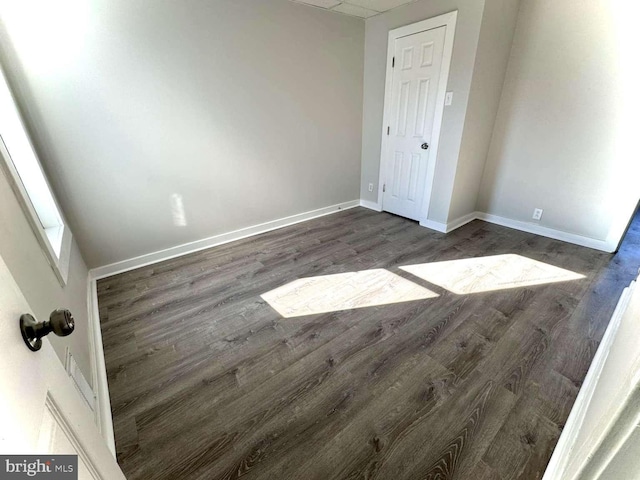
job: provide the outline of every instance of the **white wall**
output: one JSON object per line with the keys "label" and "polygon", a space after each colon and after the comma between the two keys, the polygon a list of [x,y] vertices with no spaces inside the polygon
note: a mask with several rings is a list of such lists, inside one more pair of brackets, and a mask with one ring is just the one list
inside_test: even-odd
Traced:
{"label": "white wall", "polygon": [[[467,109],[484,5],[484,0],[419,0],[368,19],[366,23],[365,46],[362,152],[361,199],[377,203],[377,186],[379,178],[381,140],[386,69],[386,56],[389,30],[456,10],[458,14],[453,53],[447,89],[454,92],[454,103],[444,109],[443,121],[429,214],[430,220],[446,223],[451,199]],[[368,192],[368,183],[375,184],[374,192]]]}
{"label": "white wall", "polygon": [[[615,314],[610,324],[582,389],[593,389],[593,393],[583,406],[576,402],[575,408],[584,408],[584,418],[571,442],[572,447],[567,453],[565,461],[555,462],[566,467],[552,478],[548,473],[546,478],[573,480],[629,480],[638,478],[640,463],[637,449],[639,445],[638,428],[640,421],[640,353],[637,340],[640,335],[640,289],[635,282],[629,289],[628,304],[622,299],[619,308],[623,307],[618,323]],[[591,369],[600,368],[592,378],[594,384],[590,383]],[[568,424],[567,431],[574,430]],[[561,437],[560,442],[568,441]]]}
{"label": "white wall", "polygon": [[517,19],[520,0],[486,0],[482,18],[481,29],[477,49],[469,98],[451,201],[448,216],[450,222],[475,211],[483,173],[499,105]]}
{"label": "white wall", "polygon": [[587,2],[576,0],[523,0],[519,16],[501,101],[478,200],[478,210],[510,219],[529,222],[534,208],[544,208],[541,226],[602,241],[621,235],[640,194],[638,182],[637,126],[638,90],[637,47],[640,38],[637,32],[637,6],[618,0],[595,0]]}
{"label": "white wall", "polygon": [[[240,1],[234,0],[131,1],[125,0],[62,1],[24,0],[4,9],[3,18],[14,48],[4,48],[14,81],[22,87],[18,93],[49,176],[90,268],[283,217],[359,198],[361,142],[364,21],[283,0]],[[46,22],[32,21],[33,2],[45,9]],[[174,199],[180,196],[185,216]]]}
{"label": "white wall", "polygon": [[621,480],[637,480],[640,469],[640,457],[637,455],[640,450],[640,424],[633,431],[631,435],[624,442],[609,463],[598,477],[599,480],[606,480],[610,479]]}
{"label": "white wall", "polygon": [[[87,297],[87,267],[74,240],[71,248],[69,273],[67,285],[63,288],[50,265],[7,179],[4,169],[0,168],[0,254],[29,304],[34,309],[33,314],[40,321],[48,320],[50,312],[58,308],[67,308],[73,313],[75,320],[75,331],[69,336],[61,338],[51,333],[48,337],[58,356],[64,363],[65,347],[69,347],[87,381],[92,382],[89,340]],[[18,319],[15,318],[15,328],[18,329]]]}

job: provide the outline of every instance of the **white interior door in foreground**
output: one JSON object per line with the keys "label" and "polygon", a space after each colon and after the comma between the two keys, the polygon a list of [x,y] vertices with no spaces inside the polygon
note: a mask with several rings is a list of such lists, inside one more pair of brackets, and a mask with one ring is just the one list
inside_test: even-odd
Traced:
{"label": "white interior door in foreground", "polygon": [[[2,258],[0,258],[0,455],[45,455],[55,465],[55,454],[65,454],[78,455],[77,472],[79,479],[93,479],[116,480],[125,478],[94,423],[92,413],[72,383],[47,338],[43,338],[42,348],[36,352],[29,351],[22,338],[19,327],[19,319],[22,314],[32,312]],[[10,467],[3,462],[0,466],[0,478],[4,478],[5,470]]]}
{"label": "white interior door in foreground", "polygon": [[388,134],[382,162],[384,177],[382,202],[383,210],[415,220],[420,220],[426,217],[423,200],[426,193],[429,164],[435,161],[432,145],[434,136],[434,122],[438,101],[445,101],[438,94],[440,85],[446,27],[442,26],[395,39],[390,103],[387,107]]}

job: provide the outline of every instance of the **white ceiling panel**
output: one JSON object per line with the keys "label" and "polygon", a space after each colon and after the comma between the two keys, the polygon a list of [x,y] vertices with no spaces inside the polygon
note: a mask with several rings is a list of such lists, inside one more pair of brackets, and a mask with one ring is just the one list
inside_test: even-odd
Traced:
{"label": "white ceiling panel", "polygon": [[337,12],[345,14],[359,17],[363,18],[367,18],[377,14],[380,12],[353,5],[347,3],[343,3],[331,9],[331,11]]}
{"label": "white ceiling panel", "polygon": [[414,0],[290,0],[294,2],[324,8],[333,12],[349,15],[362,18],[368,18],[385,11],[416,1]]}
{"label": "white ceiling panel", "polygon": [[339,0],[293,0],[298,3],[302,3],[323,8],[330,9],[338,5],[342,2]]}
{"label": "white ceiling panel", "polygon": [[367,9],[372,10],[379,12],[383,12],[414,1],[415,0],[345,0],[350,4],[362,7]]}
{"label": "white ceiling panel", "polygon": [[363,18],[367,18],[389,10],[405,4],[411,3],[416,0],[290,0],[295,2],[323,8],[334,12]]}

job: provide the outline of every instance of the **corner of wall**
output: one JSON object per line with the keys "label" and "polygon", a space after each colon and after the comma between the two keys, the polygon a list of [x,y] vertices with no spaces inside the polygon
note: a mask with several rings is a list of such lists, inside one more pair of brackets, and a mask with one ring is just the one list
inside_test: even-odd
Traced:
{"label": "corner of wall", "polygon": [[476,53],[468,105],[463,130],[463,135],[448,216],[448,220],[459,218],[479,209],[479,200],[489,151],[500,103],[516,26],[520,0],[486,0],[484,8]]}

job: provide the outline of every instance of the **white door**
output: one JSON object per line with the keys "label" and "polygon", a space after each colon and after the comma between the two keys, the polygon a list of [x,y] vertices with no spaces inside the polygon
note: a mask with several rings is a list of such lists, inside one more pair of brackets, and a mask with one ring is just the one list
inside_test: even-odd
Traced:
{"label": "white door", "polygon": [[[36,352],[30,351],[23,341],[19,327],[19,317],[24,313],[32,313],[30,308],[1,257],[0,258],[0,455],[72,454],[78,456],[78,478],[113,480],[125,478],[93,421],[93,415],[72,383],[46,337],[40,350]],[[4,478],[5,469],[12,468],[3,463],[0,467],[0,478]]]}
{"label": "white door", "polygon": [[432,145],[434,134],[434,121],[438,102],[445,100],[438,95],[443,60],[446,26],[435,28],[395,39],[390,102],[388,109],[387,143],[383,156],[382,168],[384,173],[382,201],[383,210],[415,220],[426,219],[427,212],[423,211],[423,198],[431,192],[426,192],[429,164],[435,161]]}

